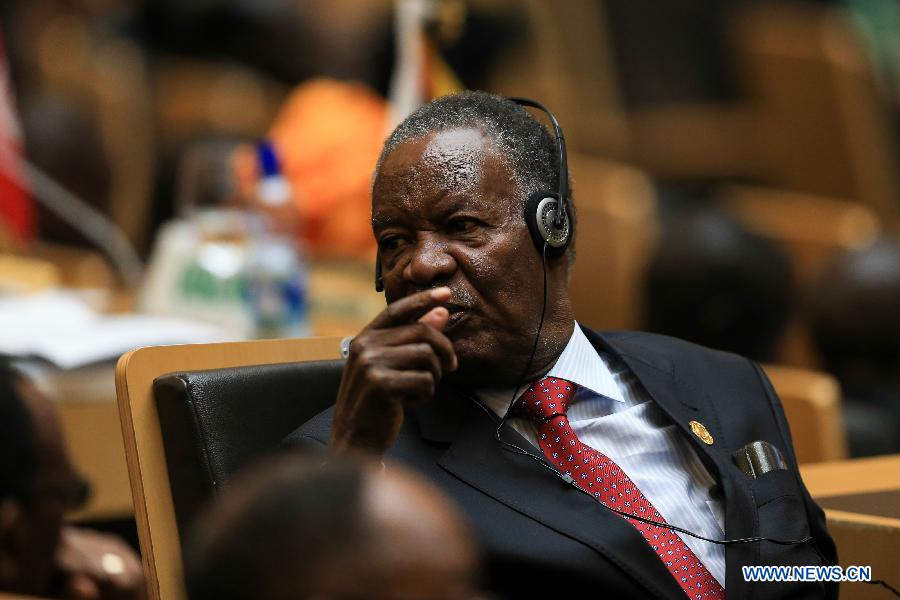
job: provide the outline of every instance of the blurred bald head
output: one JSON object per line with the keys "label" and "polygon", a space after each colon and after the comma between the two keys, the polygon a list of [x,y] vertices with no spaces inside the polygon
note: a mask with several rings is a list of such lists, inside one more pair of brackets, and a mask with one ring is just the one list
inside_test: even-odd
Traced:
{"label": "blurred bald head", "polygon": [[425,481],[394,465],[385,470],[378,464],[342,461],[320,466],[297,456],[281,456],[236,480],[223,500],[199,524],[186,558],[188,589],[191,600],[253,598],[264,600],[315,598],[453,599],[474,597],[478,552],[457,508]]}
{"label": "blurred bald head", "polygon": [[675,218],[669,223],[645,272],[644,287],[644,326],[647,330],[688,340],[705,346],[737,353],[756,360],[772,360],[791,311],[792,275],[787,257],[772,242],[753,233],[723,212],[701,210]]}
{"label": "blurred bald head", "polygon": [[810,313],[814,342],[826,369],[838,376],[845,387],[867,387],[873,385],[890,385],[900,390],[900,243],[885,239],[865,249],[841,255],[823,271],[811,296]]}

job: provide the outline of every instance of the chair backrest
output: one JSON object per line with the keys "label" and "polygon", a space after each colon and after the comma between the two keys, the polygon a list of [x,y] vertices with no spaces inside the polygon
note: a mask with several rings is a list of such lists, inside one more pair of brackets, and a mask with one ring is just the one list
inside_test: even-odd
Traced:
{"label": "chair backrest", "polygon": [[[178,600],[184,597],[180,533],[176,517],[163,434],[160,427],[160,414],[154,397],[153,382],[165,374],[182,373],[182,385],[202,381],[203,375],[188,372],[309,361],[337,360],[340,355],[337,337],[149,347],[133,350],[120,357],[116,370],[116,389],[138,531],[149,594],[152,599]],[[233,455],[220,455],[207,463],[206,482],[214,484],[232,469],[254,456],[256,452],[241,443]],[[283,406],[290,389],[276,394],[277,386],[264,388],[267,393],[256,394],[241,405],[244,417],[250,409],[262,416],[273,417],[265,404],[277,402]],[[276,432],[254,420],[255,425],[250,428],[253,439],[269,439]],[[193,389],[216,393],[228,381]],[[226,438],[217,436],[210,447],[221,449],[227,444]],[[275,373],[275,380],[279,381],[280,370],[259,367],[261,373]],[[289,423],[285,417],[283,425],[288,431],[302,422]],[[233,428],[241,416],[236,414],[227,423]],[[204,431],[209,423],[205,422],[191,433]],[[189,413],[182,411],[170,411],[166,411],[182,417]],[[302,397],[293,396],[289,402],[302,402]],[[203,406],[211,407],[213,398],[209,397]],[[237,376],[235,371],[226,371],[226,376]],[[223,412],[212,413],[222,418]]]}
{"label": "chair backrest", "polygon": [[278,447],[282,439],[297,427],[333,404],[342,374],[343,360],[260,365],[196,371],[182,371],[161,376],[154,381],[153,388],[158,410],[177,524],[183,543],[197,515],[212,497],[221,494],[236,471]]}
{"label": "chair backrest", "polygon": [[[850,565],[866,565],[872,567],[872,579],[883,579],[897,587],[898,559],[900,552],[900,455],[889,455],[815,464],[801,465],[801,475],[811,495],[825,511],[828,528],[837,546],[839,561],[845,568]],[[890,593],[873,586],[855,583],[841,585],[841,599],[891,598]]]}
{"label": "chair backrest", "polygon": [[493,14],[502,19],[512,15],[521,21],[522,31],[528,32],[511,44],[495,62],[490,71],[490,91],[504,95],[523,96],[538,98],[552,109],[564,128],[568,149],[603,155],[623,156],[627,154],[628,130],[619,95],[618,84],[603,7],[594,0],[567,0],[563,2],[547,2],[543,0],[473,0],[472,4],[486,14]]}
{"label": "chair backrest", "polygon": [[881,222],[875,213],[863,205],[837,198],[770,188],[746,186],[726,186],[718,192],[718,201],[751,229],[780,244],[787,253],[800,283],[808,283],[836,252],[854,250],[866,247],[875,241],[881,232]]}
{"label": "chair backrest", "polygon": [[[897,577],[897,558],[900,554],[900,519],[825,508],[827,527],[838,549],[839,562],[845,569],[851,565],[864,565],[872,568],[872,580],[883,579],[895,585]],[[844,600],[867,600],[873,598],[891,598],[891,593],[876,586],[858,583],[842,585],[840,597]]]}
{"label": "chair backrest", "polygon": [[659,221],[655,191],[648,177],[635,167],[571,153],[569,159],[577,207],[577,226],[575,239],[577,259],[571,273],[569,289],[576,318],[582,323],[598,329],[632,329],[639,326],[643,271],[654,249],[659,231]]}
{"label": "chair backrest", "polygon": [[781,401],[790,427],[798,463],[808,463],[842,459],[847,457],[847,446],[841,410],[840,387],[834,378],[824,373],[784,366],[764,365],[764,369]]}
{"label": "chair backrest", "polygon": [[876,72],[865,50],[864,42],[845,9],[796,3],[743,3],[735,24],[733,40],[738,68],[746,94],[755,101],[761,116],[756,133],[760,178],[773,185],[851,199],[871,207],[889,226],[898,219],[897,198],[900,194],[900,176],[897,169],[898,151],[891,134],[890,108],[877,80]]}

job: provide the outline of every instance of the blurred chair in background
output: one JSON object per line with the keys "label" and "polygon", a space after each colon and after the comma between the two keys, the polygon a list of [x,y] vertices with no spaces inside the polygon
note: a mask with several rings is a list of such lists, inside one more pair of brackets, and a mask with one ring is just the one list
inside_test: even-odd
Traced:
{"label": "blurred chair in background", "polygon": [[667,224],[658,247],[647,268],[643,286],[644,325],[648,330],[688,340],[705,346],[737,353],[759,361],[772,361],[792,309],[792,274],[789,260],[778,247],[766,239],[752,233],[724,214],[710,211],[702,211],[673,218]]}
{"label": "blurred chair in background", "polygon": [[220,500],[196,527],[186,557],[186,580],[190,600],[326,598],[417,598],[433,600],[466,600],[476,597],[477,550],[459,510],[431,485],[399,466],[349,462],[345,459],[323,464],[291,454],[272,459],[237,478],[230,494]]}
{"label": "blurred chair in background", "polygon": [[770,185],[853,200],[868,207],[895,231],[900,215],[900,144],[891,122],[890,101],[886,90],[878,81],[875,67],[848,13],[838,8],[795,2],[791,3],[744,3],[734,20],[733,38],[736,51],[736,65],[745,95],[757,108],[759,121],[747,140],[756,144],[754,154],[758,177]]}
{"label": "blurred chair in background", "polygon": [[[654,8],[649,20],[639,4],[611,0],[595,2],[580,1],[561,3],[525,3],[522,10],[531,32],[494,85],[501,93],[529,91],[548,100],[572,131],[569,142],[572,150],[634,163],[667,183],[747,180],[787,189],[842,198],[867,206],[892,229],[900,214],[900,155],[890,113],[891,103],[849,12],[839,7],[797,2],[682,1],[664,9]],[[654,37],[654,28],[666,30]]]}
{"label": "blurred chair in background", "polygon": [[763,367],[777,393],[785,412],[790,428],[798,463],[808,463],[847,459],[847,443],[842,412],[841,390],[835,378],[825,373],[785,366],[768,364]]}
{"label": "blurred chair in background", "polygon": [[639,326],[641,306],[641,278],[646,263],[656,244],[659,231],[658,203],[652,183],[644,173],[630,166],[577,154],[569,154],[569,167],[577,198],[578,234],[575,241],[577,257],[570,276],[570,292],[574,313],[581,323],[600,329],[633,329]]}
{"label": "blurred chair in background", "polygon": [[[774,242],[789,258],[796,279],[795,293],[800,294],[810,286],[821,270],[836,253],[863,248],[873,243],[881,232],[881,222],[871,209],[856,202],[790,191],[750,186],[726,186],[719,189],[715,198],[717,205],[731,213],[752,231]],[[806,368],[821,368],[812,347],[807,323],[794,314],[788,325],[779,353],[783,363]]]}
{"label": "blurred chair in background", "polygon": [[490,7],[501,14],[514,15],[521,19],[522,34],[505,48],[491,72],[485,89],[495,93],[536,98],[552,108],[566,131],[569,150],[616,160],[624,160],[629,154],[629,132],[609,39],[608,23],[602,3],[595,0],[569,0],[565,2],[546,2],[542,0],[475,0],[474,4]]}
{"label": "blurred chair in background", "polygon": [[826,370],[837,377],[843,389],[844,399],[844,415],[851,455],[858,456],[900,452],[900,244],[893,240],[883,240],[866,249],[845,253],[824,270],[810,296],[809,316],[815,347]]}
{"label": "blurred chair in background", "polygon": [[55,409],[49,400],[27,379],[12,368],[6,358],[0,357],[0,500],[0,591],[56,597],[124,600],[145,598],[143,576],[139,561],[132,550],[121,541],[113,537],[65,525],[64,516],[84,503],[89,492],[87,484],[73,468]]}
{"label": "blurred chair in background", "polygon": [[658,106],[699,102],[732,102],[735,98],[733,79],[726,50],[725,17],[736,0],[675,0],[662,4],[649,0],[600,0],[597,4],[602,6],[608,23],[610,49],[619,77],[623,102],[630,110]]}
{"label": "blurred chair in background", "polygon": [[[894,225],[900,213],[900,158],[898,140],[891,121],[891,102],[849,14],[839,6],[823,6],[808,2],[719,2],[704,2],[694,19],[678,23],[682,27],[716,21],[718,33],[696,36],[723,55],[716,60],[705,57],[696,61],[709,67],[705,73],[695,68],[694,89],[679,90],[673,85],[667,102],[662,90],[654,93],[653,82],[640,82],[633,73],[621,72],[617,78],[626,90],[640,83],[645,95],[656,93],[656,102],[627,111],[629,159],[668,181],[742,179],[793,190],[850,199],[871,208],[887,224]],[[669,53],[643,59],[665,63],[671,56],[684,55],[702,45],[690,39],[683,48],[676,45],[676,35],[668,35],[669,47],[655,41],[651,46]],[[671,71],[691,72],[675,61]],[[619,60],[628,67],[636,60],[625,56]],[[629,40],[633,51],[643,40]],[[613,12],[622,12],[615,1],[610,3]],[[662,73],[660,81],[671,81]]]}
{"label": "blurred chair in background", "polygon": [[779,244],[789,257],[798,281],[802,284],[809,284],[833,256],[840,252],[861,249],[873,243],[878,237],[882,229],[880,220],[872,210],[857,203],[836,198],[769,188],[731,185],[720,188],[715,196],[717,204],[735,216],[749,229]]}

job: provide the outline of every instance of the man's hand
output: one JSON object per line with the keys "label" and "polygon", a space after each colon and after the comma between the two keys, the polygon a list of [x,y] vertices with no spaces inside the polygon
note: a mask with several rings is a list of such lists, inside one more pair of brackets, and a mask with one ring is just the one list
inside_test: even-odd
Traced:
{"label": "man's hand", "polygon": [[116,537],[85,529],[65,525],[62,530],[60,543],[57,553],[57,565],[65,578],[64,588],[65,598],[73,600],[143,600],[146,596],[144,579],[141,562],[130,547]]}
{"label": "man's hand", "polygon": [[361,450],[381,454],[394,443],[402,425],[405,407],[431,399],[444,372],[457,369],[457,359],[451,342],[442,332],[449,318],[447,309],[438,305],[450,299],[450,289],[445,287],[420,292],[401,299],[391,304],[381,313],[353,340],[338,395],[331,442],[334,451]]}

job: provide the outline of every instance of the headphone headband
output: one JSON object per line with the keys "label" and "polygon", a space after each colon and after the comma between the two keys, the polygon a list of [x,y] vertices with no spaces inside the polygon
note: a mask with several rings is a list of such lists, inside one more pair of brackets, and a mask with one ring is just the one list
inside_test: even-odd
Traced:
{"label": "headphone headband", "polygon": [[546,114],[552,125],[556,139],[559,157],[559,167],[558,198],[560,210],[557,210],[554,221],[554,226],[558,228],[562,228],[564,215],[568,215],[568,176],[567,153],[566,146],[562,129],[553,113],[545,106],[539,102],[528,98],[518,97],[506,97],[506,99],[519,105],[535,108]]}

